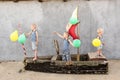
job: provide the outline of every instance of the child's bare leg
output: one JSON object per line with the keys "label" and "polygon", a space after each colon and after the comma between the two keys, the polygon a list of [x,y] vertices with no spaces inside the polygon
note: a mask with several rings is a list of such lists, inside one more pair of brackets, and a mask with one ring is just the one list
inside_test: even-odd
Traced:
{"label": "child's bare leg", "polygon": [[33,61],[36,60],[37,60],[37,50],[34,50],[34,56]]}
{"label": "child's bare leg", "polygon": [[96,57],[98,57],[100,53],[100,50],[99,49],[96,51],[97,55]]}
{"label": "child's bare leg", "polygon": [[100,55],[100,48],[98,51],[98,55]]}
{"label": "child's bare leg", "polygon": [[102,55],[102,49],[100,49],[100,55]]}
{"label": "child's bare leg", "polygon": [[102,50],[100,48],[97,52],[99,57],[100,56],[102,55]]}

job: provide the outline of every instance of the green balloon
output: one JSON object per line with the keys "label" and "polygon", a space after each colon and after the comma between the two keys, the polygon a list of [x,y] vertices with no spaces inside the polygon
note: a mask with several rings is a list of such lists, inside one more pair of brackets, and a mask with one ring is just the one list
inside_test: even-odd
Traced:
{"label": "green balloon", "polygon": [[19,36],[18,41],[20,44],[24,44],[26,40],[26,37],[24,33],[23,34]]}
{"label": "green balloon", "polygon": [[75,39],[73,42],[73,45],[75,48],[79,48],[81,45],[81,41],[79,39]]}
{"label": "green balloon", "polygon": [[74,24],[78,23],[78,19],[73,17],[71,18],[70,19],[70,23],[73,24]]}

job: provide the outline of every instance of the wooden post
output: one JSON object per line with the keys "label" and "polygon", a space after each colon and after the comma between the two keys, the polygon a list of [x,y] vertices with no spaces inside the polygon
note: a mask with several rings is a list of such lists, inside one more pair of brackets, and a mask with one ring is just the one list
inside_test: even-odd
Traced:
{"label": "wooden post", "polygon": [[57,40],[54,40],[54,44],[56,51],[57,55],[59,55],[59,45]]}
{"label": "wooden post", "polygon": [[[80,48],[77,48],[77,61],[80,61]],[[79,31],[80,33],[79,29],[79,25],[78,23],[77,34],[79,37]]]}
{"label": "wooden post", "polygon": [[[77,50],[77,61],[80,61],[80,51],[78,47]],[[79,35],[80,32],[79,25],[78,23],[77,32],[78,37],[80,34]],[[78,16],[78,9],[77,11],[77,18]]]}

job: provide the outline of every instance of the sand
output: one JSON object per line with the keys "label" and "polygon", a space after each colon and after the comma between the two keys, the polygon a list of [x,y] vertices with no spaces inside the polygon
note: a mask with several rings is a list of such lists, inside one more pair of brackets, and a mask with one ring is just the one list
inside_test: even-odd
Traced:
{"label": "sand", "polygon": [[74,74],[60,74],[48,73],[36,72],[32,71],[28,71],[22,72],[20,74],[19,70],[23,68],[23,63],[21,62],[1,62],[0,65],[0,80],[120,80],[120,60],[110,60],[109,63],[109,73],[104,75],[105,74],[96,74],[98,75],[92,74],[78,74],[80,75],[76,74],[78,75]]}

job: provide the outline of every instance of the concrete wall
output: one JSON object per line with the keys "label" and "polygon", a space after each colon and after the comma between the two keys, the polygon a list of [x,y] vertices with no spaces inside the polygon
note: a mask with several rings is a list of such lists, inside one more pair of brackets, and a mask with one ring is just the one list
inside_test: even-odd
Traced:
{"label": "concrete wall", "polygon": [[[39,35],[39,56],[43,55],[47,55],[56,54],[55,49],[53,44],[53,40],[56,39],[59,41],[61,50],[62,50],[62,40],[58,37],[52,34],[53,31],[57,31],[61,33],[65,32],[65,27],[69,20],[73,11],[78,4],[79,6],[79,18],[81,22],[79,26],[80,28],[80,33],[82,44],[80,49],[81,53],[82,54],[86,54],[84,53],[96,51],[96,47],[95,49],[91,44],[92,39],[96,37],[97,33],[96,34],[96,29],[99,27],[103,27],[105,31],[104,35],[105,45],[103,52],[106,57],[110,59],[119,59],[120,57],[120,53],[119,55],[120,49],[120,33],[119,35],[120,27],[120,21],[119,23],[120,17],[120,13],[119,9],[120,5],[120,1],[118,0],[100,0],[102,1],[97,0],[89,1],[76,0],[72,0],[67,2],[57,1],[53,1],[40,3],[36,1],[22,2],[15,3],[13,2],[0,2],[0,60],[22,60],[23,58],[23,51],[20,44],[17,42],[14,43],[9,40],[9,37],[10,33],[17,29],[18,29],[19,22],[22,26],[22,31],[25,32],[29,32],[30,30],[30,26],[32,23],[36,23],[38,27]],[[31,44],[29,38],[28,38],[25,44],[26,49],[27,47],[27,52],[28,56],[32,56],[34,55],[31,49]],[[72,47],[70,47],[71,49],[71,53],[76,53],[76,49]]]}

